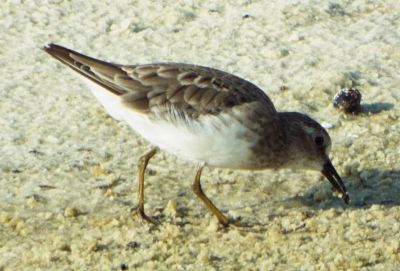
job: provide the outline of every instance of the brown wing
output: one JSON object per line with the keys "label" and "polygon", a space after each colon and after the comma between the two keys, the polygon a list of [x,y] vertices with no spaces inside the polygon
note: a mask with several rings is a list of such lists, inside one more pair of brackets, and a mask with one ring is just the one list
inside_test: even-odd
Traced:
{"label": "brown wing", "polygon": [[151,114],[173,111],[191,118],[196,118],[204,114],[217,114],[232,109],[233,107],[253,102],[264,104],[266,114],[275,117],[276,111],[272,103],[266,94],[252,83],[231,74],[207,67],[176,63],[164,63],[141,65],[133,65],[129,66],[114,64],[91,58],[74,51],[55,44],[49,44],[42,49],[77,72],[98,84],[114,94],[121,96],[126,106],[142,113]]}

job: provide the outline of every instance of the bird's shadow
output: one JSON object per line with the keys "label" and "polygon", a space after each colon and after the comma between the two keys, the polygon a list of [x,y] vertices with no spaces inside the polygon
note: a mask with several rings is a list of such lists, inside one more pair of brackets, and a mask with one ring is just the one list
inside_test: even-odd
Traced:
{"label": "bird's shadow", "polygon": [[376,168],[364,170],[355,176],[348,176],[343,178],[343,182],[344,182],[350,195],[351,201],[349,205],[347,205],[339,198],[332,196],[328,196],[319,202],[315,200],[314,193],[318,193],[327,189],[330,184],[327,182],[315,184],[306,191],[303,196],[298,196],[288,199],[288,202],[294,201],[313,210],[321,210],[333,208],[368,208],[373,205],[390,206],[396,206],[400,205],[400,170],[383,170]]}
{"label": "bird's shadow", "polygon": [[391,103],[381,102],[377,102],[375,103],[367,103],[361,104],[361,113],[370,114],[375,114],[392,109],[394,106],[395,105]]}

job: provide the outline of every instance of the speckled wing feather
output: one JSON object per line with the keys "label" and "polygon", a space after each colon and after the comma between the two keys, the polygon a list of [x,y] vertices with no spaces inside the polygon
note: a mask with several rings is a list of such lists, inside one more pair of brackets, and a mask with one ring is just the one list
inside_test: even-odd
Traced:
{"label": "speckled wing feather", "polygon": [[140,113],[161,115],[172,111],[176,114],[195,119],[202,115],[207,114],[217,115],[222,112],[227,111],[237,106],[254,102],[259,103],[264,109],[264,116],[276,118],[276,110],[267,95],[260,89],[251,83],[234,75],[214,69],[201,66],[176,63],[163,63],[140,65],[122,65],[105,62],[84,55],[56,44],[49,44],[42,49],[77,72],[98,84],[114,94],[121,97],[125,105]]}

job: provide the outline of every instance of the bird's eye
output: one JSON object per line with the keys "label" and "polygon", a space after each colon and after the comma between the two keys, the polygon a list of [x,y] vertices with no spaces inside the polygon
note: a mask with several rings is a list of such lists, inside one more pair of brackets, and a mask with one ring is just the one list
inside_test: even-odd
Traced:
{"label": "bird's eye", "polygon": [[316,136],[314,140],[316,145],[318,146],[322,146],[324,143],[324,138],[321,136]]}

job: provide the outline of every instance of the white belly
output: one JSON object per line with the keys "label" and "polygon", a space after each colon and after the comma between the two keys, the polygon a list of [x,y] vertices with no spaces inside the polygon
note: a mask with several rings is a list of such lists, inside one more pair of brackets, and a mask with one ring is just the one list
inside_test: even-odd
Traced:
{"label": "white belly", "polygon": [[[197,163],[205,163],[210,166],[234,168],[240,168],[249,163],[252,155],[251,146],[254,141],[248,141],[243,138],[245,134],[248,134],[248,130],[238,122],[232,119],[227,121],[215,116],[207,116],[187,125],[182,123],[173,123],[161,120],[154,122],[144,116],[138,115],[135,112],[129,111],[125,120],[128,124],[143,137],[158,147],[183,159]],[[221,118],[228,118],[228,116],[224,116]]]}
{"label": "white belly", "polygon": [[161,119],[157,120],[150,120],[145,114],[141,114],[123,105],[120,98],[95,84],[87,81],[93,94],[103,105],[109,114],[115,119],[125,121],[134,130],[140,135],[151,143],[161,149],[173,154],[182,159],[194,162],[199,164],[204,163],[211,166],[233,168],[240,168],[248,164],[252,156],[251,146],[259,139],[255,134],[250,133],[246,127],[233,118],[226,114],[218,117],[212,115],[200,117],[198,120],[188,123],[183,121],[178,123],[172,123]]}

